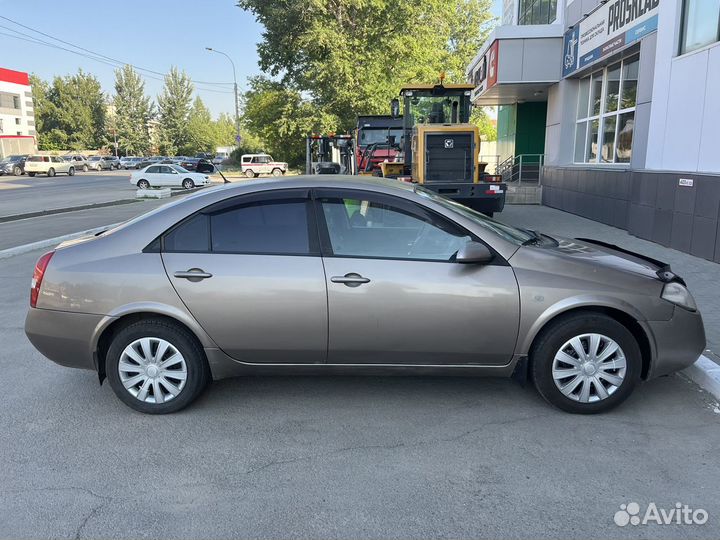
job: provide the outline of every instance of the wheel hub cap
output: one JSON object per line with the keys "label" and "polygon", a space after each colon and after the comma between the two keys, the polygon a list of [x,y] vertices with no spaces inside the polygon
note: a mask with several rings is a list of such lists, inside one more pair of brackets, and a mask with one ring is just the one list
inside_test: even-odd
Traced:
{"label": "wheel hub cap", "polygon": [[182,392],[187,380],[187,366],[183,356],[171,343],[163,339],[154,337],[145,337],[131,343],[123,350],[118,365],[118,372],[122,383],[126,390],[138,400],[148,403],[160,404],[174,399]]}
{"label": "wheel hub cap", "polygon": [[617,342],[606,336],[599,334],[590,333],[576,336],[569,340],[559,349],[554,358],[552,366],[552,374],[555,385],[569,399],[585,403],[597,402],[607,398],[615,392],[622,384],[626,375],[627,363],[624,353]]}

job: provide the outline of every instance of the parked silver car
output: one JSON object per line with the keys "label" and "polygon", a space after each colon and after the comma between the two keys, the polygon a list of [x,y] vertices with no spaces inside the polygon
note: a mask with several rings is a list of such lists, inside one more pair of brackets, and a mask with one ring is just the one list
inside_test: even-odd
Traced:
{"label": "parked silver car", "polygon": [[96,370],[101,381],[107,377],[117,396],[132,408],[149,413],[175,412],[194,400],[210,380],[249,373],[394,373],[510,376],[530,374],[542,397],[566,411],[585,414],[605,411],[625,400],[639,382],[684,368],[696,360],[706,344],[701,316],[683,281],[660,262],[597,241],[556,238],[502,224],[421,187],[388,180],[325,176],[252,181],[213,188],[160,208],[101,234],[65,243],[40,258],[34,272],[25,332],[38,351],[61,365]]}

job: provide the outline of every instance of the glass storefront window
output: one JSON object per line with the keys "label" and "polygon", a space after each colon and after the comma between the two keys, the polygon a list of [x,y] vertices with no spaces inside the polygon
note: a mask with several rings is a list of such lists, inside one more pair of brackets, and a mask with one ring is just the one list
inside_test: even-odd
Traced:
{"label": "glass storefront window", "polygon": [[606,89],[605,96],[605,103],[604,112],[616,111],[618,106],[618,100],[620,84],[620,72],[621,74],[620,64],[618,63],[608,68]]}
{"label": "glass storefront window", "polygon": [[633,133],[639,66],[639,57],[635,55],[595,72],[579,81],[574,159],[576,163],[629,163],[631,158]]}
{"label": "glass storefront window", "polygon": [[715,42],[720,41],[720,0],[684,0],[683,5],[680,47],[680,54],[687,53]]}

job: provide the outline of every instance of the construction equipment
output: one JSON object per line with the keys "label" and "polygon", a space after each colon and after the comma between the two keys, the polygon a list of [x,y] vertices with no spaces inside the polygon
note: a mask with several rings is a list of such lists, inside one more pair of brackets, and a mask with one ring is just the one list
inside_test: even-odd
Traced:
{"label": "construction equipment", "polygon": [[359,115],[357,121],[355,136],[355,149],[358,174],[373,174],[380,170],[381,162],[394,161],[402,149],[395,144],[389,144],[391,137],[399,144],[403,135],[403,121],[401,117],[390,115]]}
{"label": "construction equipment", "polygon": [[334,133],[325,135],[313,134],[306,138],[306,174],[354,174],[356,169],[352,135],[348,134],[339,135]]}
{"label": "construction equipment", "polygon": [[[403,128],[402,153],[403,173],[392,177],[417,183],[488,215],[501,211],[504,207],[506,187],[500,176],[485,174],[483,164],[479,163],[480,140],[478,127],[469,123],[471,108],[470,96],[473,86],[469,84],[444,84],[442,74],[439,84],[409,85],[402,88],[400,94],[403,101]],[[398,111],[399,100],[393,100],[392,109]]]}

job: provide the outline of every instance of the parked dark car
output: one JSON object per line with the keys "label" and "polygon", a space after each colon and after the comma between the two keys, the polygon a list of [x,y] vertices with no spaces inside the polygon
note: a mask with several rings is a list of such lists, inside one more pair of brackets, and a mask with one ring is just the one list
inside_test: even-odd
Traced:
{"label": "parked dark car", "polygon": [[20,176],[25,174],[25,163],[28,156],[26,155],[11,155],[4,158],[0,161],[0,176],[7,174],[8,175],[13,175]]}
{"label": "parked dark car", "polygon": [[215,172],[216,168],[214,164],[210,161],[206,159],[200,159],[197,164],[195,170],[199,173],[210,174]]}
{"label": "parked dark car", "polygon": [[192,171],[196,171],[197,169],[198,162],[200,161],[200,158],[190,158],[183,160],[179,165],[186,169]]}

